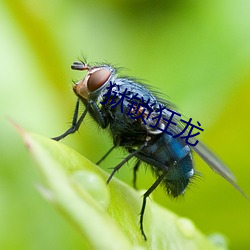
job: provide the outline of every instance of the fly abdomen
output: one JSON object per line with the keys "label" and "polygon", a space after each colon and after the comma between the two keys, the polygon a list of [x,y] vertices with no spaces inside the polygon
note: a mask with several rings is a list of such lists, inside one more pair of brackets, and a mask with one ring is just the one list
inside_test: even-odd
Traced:
{"label": "fly abdomen", "polygon": [[194,174],[194,172],[192,158],[191,154],[187,154],[182,160],[178,161],[173,161],[173,164],[171,164],[164,179],[162,183],[165,187],[169,195],[176,197],[184,193],[184,192],[188,185],[190,181],[190,179]]}
{"label": "fly abdomen", "polygon": [[186,188],[189,183],[190,178],[194,175],[193,162],[190,148],[179,138],[174,138],[166,133],[162,133],[160,136],[158,135],[152,144],[150,144],[141,151],[137,156],[140,159],[152,166],[152,170],[156,176],[160,176],[162,173],[166,173],[162,183],[165,187],[167,191],[170,195],[175,197],[181,194],[183,194]]}
{"label": "fly abdomen", "polygon": [[194,174],[193,163],[191,151],[190,147],[184,143],[182,139],[178,138],[174,138],[165,133],[161,136],[163,136],[167,142],[166,148],[168,149],[166,153],[170,156],[169,160],[166,164],[168,168],[166,175],[162,183],[165,187],[169,195],[176,197],[183,194],[189,183],[191,178]]}

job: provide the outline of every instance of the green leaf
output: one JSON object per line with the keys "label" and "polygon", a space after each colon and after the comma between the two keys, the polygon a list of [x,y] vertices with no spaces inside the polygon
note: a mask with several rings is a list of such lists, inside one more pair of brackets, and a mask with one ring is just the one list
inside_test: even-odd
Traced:
{"label": "green leaf", "polygon": [[144,227],[148,240],[145,242],[139,229],[139,213],[141,208],[143,192],[139,192],[113,177],[109,185],[106,185],[108,174],[85,158],[74,150],[56,141],[23,131],[19,128],[25,143],[30,153],[38,164],[37,165],[44,177],[46,188],[43,186],[39,186],[39,190],[48,201],[54,204],[57,209],[80,231],[84,239],[85,245],[82,249],[106,249],[110,250],[149,249],[226,249],[225,244],[213,244],[207,237],[201,233],[189,219],[182,218],[156,204],[153,200],[148,198],[144,220]]}

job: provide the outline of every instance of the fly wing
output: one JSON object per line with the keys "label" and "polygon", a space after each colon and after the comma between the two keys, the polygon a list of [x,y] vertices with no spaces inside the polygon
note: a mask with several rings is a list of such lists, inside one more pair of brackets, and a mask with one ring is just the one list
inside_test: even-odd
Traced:
{"label": "fly wing", "polygon": [[[195,151],[210,167],[214,171],[225,179],[235,187],[244,197],[248,199],[247,195],[245,194],[241,188],[237,185],[235,176],[233,174],[225,164],[209,149],[203,144],[200,141],[197,145],[192,147],[193,151]],[[171,120],[175,123],[169,123],[168,125],[171,130],[177,135],[178,134],[184,129],[184,125],[175,117]],[[164,110],[162,114],[162,118],[161,122],[159,124],[164,126],[168,126],[166,122],[163,118],[167,118],[167,122],[170,118],[171,112]],[[196,140],[196,139],[192,137],[188,139],[191,144],[195,144]],[[166,105],[170,104],[165,102],[164,101],[164,100],[161,102]],[[187,131],[182,134],[183,137],[183,135],[187,135]]]}
{"label": "fly wing", "polygon": [[[248,199],[247,195],[245,194],[241,188],[237,185],[235,176],[233,174],[225,164],[209,149],[203,144],[200,141],[196,146],[192,147],[192,148],[214,171],[220,175],[230,183],[244,196]],[[191,142],[191,137],[190,140]]]}

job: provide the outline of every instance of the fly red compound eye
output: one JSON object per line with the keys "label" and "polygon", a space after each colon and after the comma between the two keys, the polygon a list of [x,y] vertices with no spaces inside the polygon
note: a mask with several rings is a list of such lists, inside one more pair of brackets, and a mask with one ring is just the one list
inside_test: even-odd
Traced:
{"label": "fly red compound eye", "polygon": [[103,68],[103,69],[98,70],[93,73],[90,75],[88,80],[87,85],[89,91],[92,92],[96,90],[100,87],[107,81],[111,74],[111,72],[107,69]]}

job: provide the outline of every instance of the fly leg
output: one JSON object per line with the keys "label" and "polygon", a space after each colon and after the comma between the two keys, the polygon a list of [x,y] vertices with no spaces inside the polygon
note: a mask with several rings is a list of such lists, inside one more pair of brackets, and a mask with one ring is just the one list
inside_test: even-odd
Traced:
{"label": "fly leg", "polygon": [[140,146],[137,150],[132,151],[125,159],[114,168],[107,181],[107,185],[108,184],[116,172],[127,162],[133,157],[148,144],[146,143],[144,143],[144,144]]}
{"label": "fly leg", "polygon": [[115,145],[113,146],[112,147],[100,160],[95,164],[98,165],[111,153],[116,146]]}
{"label": "fly leg", "polygon": [[143,219],[146,205],[146,201],[147,197],[151,194],[162,181],[166,174],[166,172],[163,172],[163,174],[161,174],[149,189],[144,193],[143,197],[143,201],[141,210],[140,215],[140,229],[142,234],[144,238],[144,240],[147,240],[146,234],[145,234],[143,226]]}
{"label": "fly leg", "polygon": [[136,186],[137,172],[141,163],[141,161],[139,160],[137,160],[135,165],[133,169],[133,186],[136,190],[137,189]]}
{"label": "fly leg", "polygon": [[78,120],[79,104],[79,98],[76,103],[71,127],[64,133],[62,135],[52,138],[54,140],[58,141],[62,139],[70,134],[71,134],[77,131],[79,128],[82,122],[88,111],[88,105],[85,110],[80,117],[78,121],[77,118]]}

